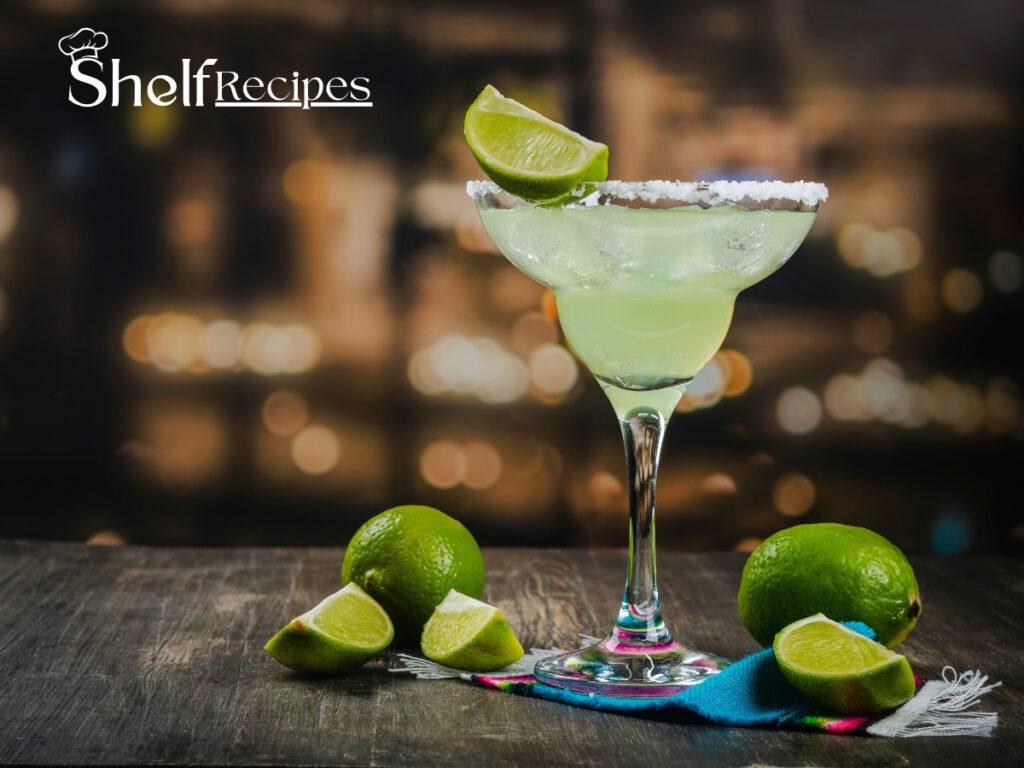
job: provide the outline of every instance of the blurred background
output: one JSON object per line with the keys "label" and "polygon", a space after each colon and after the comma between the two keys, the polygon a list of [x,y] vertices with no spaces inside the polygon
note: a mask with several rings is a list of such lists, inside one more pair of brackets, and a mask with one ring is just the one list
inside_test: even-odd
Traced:
{"label": "blurred background", "polygon": [[[667,434],[659,493],[659,544],[669,548],[749,550],[768,534],[798,522],[835,521],[870,526],[912,552],[1024,552],[1022,384],[1024,8],[1018,3],[764,0],[532,2],[253,0],[20,0],[0,9],[0,536],[122,543],[225,545],[342,544],[366,517],[399,502],[430,503],[460,518],[488,545],[625,546],[626,502],[621,437],[605,396],[565,347],[551,297],[497,255],[464,192],[465,180],[481,176],[460,134],[464,110],[486,82],[611,147],[611,175],[622,179],[803,178],[825,181],[832,193],[805,245],[784,269],[741,296],[725,347],[694,382]],[[177,73],[185,57],[252,74],[363,75],[371,78],[373,109],[348,110],[74,107],[67,102],[68,62],[55,43],[85,24],[105,32],[126,73]]]}

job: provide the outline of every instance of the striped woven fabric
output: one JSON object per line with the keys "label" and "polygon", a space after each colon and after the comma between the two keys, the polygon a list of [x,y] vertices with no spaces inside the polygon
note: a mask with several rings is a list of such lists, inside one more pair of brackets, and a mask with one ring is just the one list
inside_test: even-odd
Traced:
{"label": "striped woven fabric", "polygon": [[[672,696],[657,698],[628,698],[576,692],[539,683],[532,674],[533,666],[542,658],[563,652],[558,649],[535,649],[514,664],[498,672],[475,674],[444,667],[419,657],[398,655],[399,666],[391,672],[410,673],[421,679],[456,678],[506,693],[555,701],[569,705],[637,716],[655,712],[677,714],[681,721],[704,722],[730,726],[815,730],[835,734],[864,734],[883,737],[946,736],[991,736],[999,720],[995,712],[974,710],[981,697],[1000,685],[977,671],[956,672],[951,666],[943,669],[941,679],[927,680],[916,676],[917,692],[913,698],[898,708],[869,717],[839,717],[816,711],[814,705],[788,684],[777,667],[771,647],[737,661],[701,683]],[[870,637],[875,634],[865,625],[851,621],[848,626]]]}

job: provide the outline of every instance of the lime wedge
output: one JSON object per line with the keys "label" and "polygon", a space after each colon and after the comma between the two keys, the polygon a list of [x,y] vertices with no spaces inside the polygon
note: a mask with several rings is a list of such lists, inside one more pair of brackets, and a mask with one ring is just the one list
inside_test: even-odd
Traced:
{"label": "lime wedge", "polygon": [[464,131],[468,145],[485,173],[504,190],[530,201],[550,201],[565,195],[581,182],[604,181],[607,177],[608,149],[606,145],[591,141],[519,103],[505,97],[493,86],[487,85],[466,112]]}
{"label": "lime wedge", "polygon": [[349,583],[339,591],[329,596],[308,612],[292,620],[269,640],[264,648],[272,657],[285,666],[299,671],[338,674],[348,672],[362,665],[389,645],[394,635],[393,623],[379,604],[355,583]]}
{"label": "lime wedge", "polygon": [[777,634],[774,641],[775,659],[788,682],[816,704],[829,712],[850,715],[863,715],[894,707],[910,699],[915,693],[914,677],[906,658],[821,614],[817,614],[788,625]]}
{"label": "lime wedge", "polygon": [[421,642],[422,651],[427,658],[449,667],[472,671],[491,671],[507,666],[523,656],[524,651],[512,629],[499,609],[451,589],[424,626]]}

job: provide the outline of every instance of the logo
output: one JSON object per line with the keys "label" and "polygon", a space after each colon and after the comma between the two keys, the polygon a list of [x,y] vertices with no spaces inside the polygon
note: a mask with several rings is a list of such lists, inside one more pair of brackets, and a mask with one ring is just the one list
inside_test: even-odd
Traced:
{"label": "logo", "polygon": [[73,34],[62,37],[58,44],[59,50],[74,61],[86,58],[98,59],[97,52],[107,46],[108,39],[105,33],[97,32],[89,27],[84,27]]}
{"label": "logo", "polygon": [[180,72],[175,74],[158,74],[147,79],[135,74],[122,74],[121,59],[112,57],[108,63],[100,59],[99,52],[108,46],[107,34],[85,27],[60,39],[57,49],[70,59],[70,73],[74,84],[68,88],[68,100],[77,106],[89,108],[104,105],[141,107],[146,99],[156,106],[170,106],[177,103],[184,107],[227,107],[324,108],[347,107],[368,108],[373,106],[369,76],[306,77],[296,71],[285,75],[266,78],[253,76],[243,77],[238,71],[216,68],[218,59],[208,58],[197,64],[182,58]]}

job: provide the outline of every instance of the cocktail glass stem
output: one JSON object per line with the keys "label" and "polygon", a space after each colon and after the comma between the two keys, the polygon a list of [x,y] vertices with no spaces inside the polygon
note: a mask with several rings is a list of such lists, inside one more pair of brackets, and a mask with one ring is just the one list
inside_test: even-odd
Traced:
{"label": "cocktail glass stem", "polygon": [[671,642],[672,638],[663,620],[657,588],[655,548],[655,503],[657,475],[664,433],[667,423],[665,417],[655,410],[636,409],[620,420],[626,455],[630,513],[629,548],[626,585],[614,632],[616,639],[625,644],[662,644]]}
{"label": "cocktail glass stem", "polygon": [[657,585],[655,554],[655,504],[657,475],[663,438],[668,419],[681,396],[683,381],[671,387],[644,391],[622,389],[601,379],[602,386],[616,410],[625,444],[630,507],[630,527],[626,586],[615,625],[605,639],[581,649],[542,660],[535,666],[535,676],[543,682],[584,692],[598,692],[604,695],[644,697],[669,695],[700,682],[729,663],[722,658],[688,648],[674,640],[663,620]]}

